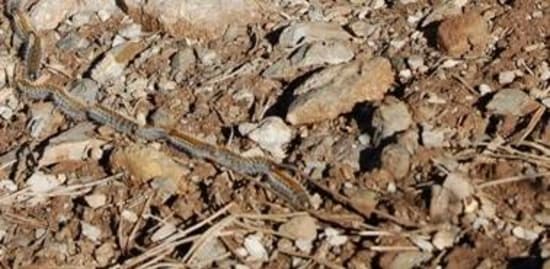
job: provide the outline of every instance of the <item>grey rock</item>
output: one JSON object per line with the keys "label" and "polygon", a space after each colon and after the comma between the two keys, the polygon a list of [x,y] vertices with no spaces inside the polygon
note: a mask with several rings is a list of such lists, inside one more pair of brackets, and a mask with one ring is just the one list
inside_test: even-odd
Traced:
{"label": "grey rock", "polygon": [[410,167],[411,163],[411,157],[409,153],[406,148],[398,144],[392,144],[387,146],[383,149],[381,159],[382,167],[388,171],[397,179],[401,179],[405,177],[409,172]]}
{"label": "grey rock", "polygon": [[290,105],[286,118],[291,124],[296,125],[317,122],[328,119],[332,119],[343,113],[351,111],[356,103],[367,101],[373,101],[382,99],[384,95],[394,81],[394,74],[390,62],[384,58],[379,57],[371,59],[359,59],[350,63],[332,66],[325,69],[311,76],[301,85],[296,89],[295,93],[299,95]]}
{"label": "grey rock", "polygon": [[297,49],[290,58],[290,63],[295,67],[301,68],[314,65],[329,64],[337,64],[346,62],[350,60],[354,57],[354,52],[346,43],[338,40],[316,42],[304,45]]}
{"label": "grey rock", "polygon": [[340,25],[329,23],[316,21],[314,22],[304,22],[296,23],[284,29],[279,38],[279,45],[283,47],[293,48],[302,44],[309,43],[316,41],[331,40],[331,39],[342,40],[347,40],[351,37]]}
{"label": "grey rock", "polygon": [[95,104],[98,98],[99,92],[99,84],[93,80],[86,78],[85,78],[76,82],[74,86],[70,91],[71,94],[75,96],[89,104]]}
{"label": "grey rock", "polygon": [[195,65],[197,60],[194,51],[191,47],[186,47],[177,51],[174,55],[171,60],[171,66],[173,75],[174,74],[178,72],[184,73]]}
{"label": "grey rock", "polygon": [[385,138],[393,135],[394,134],[408,129],[413,123],[412,117],[406,104],[394,98],[387,98],[384,102],[375,112],[373,116],[372,122],[372,126],[376,129],[377,135],[381,138]]}
{"label": "grey rock", "polygon": [[538,108],[539,104],[532,99],[528,94],[520,90],[516,89],[504,89],[499,91],[498,91],[487,105],[486,108],[491,111],[498,114],[520,116],[525,116],[533,111]]}
{"label": "grey rock", "polygon": [[86,48],[90,46],[90,42],[85,38],[81,37],[79,33],[75,32],[70,32],[57,42],[56,46],[60,49],[66,51],[73,51],[82,49]]}

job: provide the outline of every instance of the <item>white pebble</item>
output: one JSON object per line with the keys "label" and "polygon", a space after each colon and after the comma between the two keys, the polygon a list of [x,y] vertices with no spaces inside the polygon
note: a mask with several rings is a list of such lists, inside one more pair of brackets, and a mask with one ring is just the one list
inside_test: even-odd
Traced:
{"label": "white pebble", "polygon": [[87,202],[90,207],[94,208],[98,208],[106,204],[106,196],[103,194],[92,194],[84,197],[85,201]]}
{"label": "white pebble", "polygon": [[81,224],[81,226],[82,234],[86,237],[92,241],[97,242],[99,238],[101,235],[101,230],[97,227],[93,225],[82,221]]}
{"label": "white pebble", "polygon": [[244,240],[244,246],[250,255],[250,256],[256,260],[259,260],[264,261],[268,259],[268,255],[266,250],[262,244],[261,241],[261,237],[258,235],[248,235]]}
{"label": "white pebble", "polygon": [[121,214],[122,217],[126,220],[132,223],[135,223],[138,219],[137,215],[132,211],[128,210],[123,210]]}
{"label": "white pebble", "polygon": [[498,79],[499,83],[503,85],[506,84],[512,83],[514,80],[516,76],[516,75],[515,71],[505,71],[500,73],[499,72]]}
{"label": "white pebble", "polygon": [[516,237],[525,240],[529,241],[533,241],[537,239],[538,238],[538,234],[534,232],[523,228],[519,226],[518,226],[514,228],[513,227],[512,234]]}
{"label": "white pebble", "polygon": [[489,85],[485,84],[480,84],[478,87],[478,89],[481,95],[484,95],[492,92],[493,91]]}

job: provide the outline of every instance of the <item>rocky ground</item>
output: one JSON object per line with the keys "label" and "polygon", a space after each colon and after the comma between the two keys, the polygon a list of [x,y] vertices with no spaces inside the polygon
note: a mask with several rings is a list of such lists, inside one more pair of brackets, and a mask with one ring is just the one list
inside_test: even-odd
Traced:
{"label": "rocky ground", "polygon": [[246,0],[218,1],[212,0],[122,1],[26,0],[22,8],[44,41],[43,75],[88,102],[104,104],[144,124],[175,127],[204,141],[226,147],[245,156],[262,155],[296,167],[310,193],[314,209],[310,213],[294,210],[270,191],[227,169],[168,148],[164,143],[141,141],[88,121],[78,122],[65,117],[51,102],[33,102],[18,92],[13,81],[21,66],[21,41],[14,34],[6,8],[15,1],[3,0],[0,9],[0,267],[5,268],[165,268],[450,268],[550,268],[550,113],[550,65],[549,56],[550,2],[543,0],[339,0]]}

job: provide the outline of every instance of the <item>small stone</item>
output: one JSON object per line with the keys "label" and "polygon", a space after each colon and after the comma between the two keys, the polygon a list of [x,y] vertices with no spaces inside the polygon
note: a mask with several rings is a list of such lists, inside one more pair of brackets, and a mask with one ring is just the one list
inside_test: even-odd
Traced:
{"label": "small stone", "polygon": [[412,242],[413,243],[423,251],[426,252],[433,252],[434,248],[434,246],[424,237],[426,236],[412,236],[410,239]]}
{"label": "small stone", "polygon": [[102,59],[96,64],[91,73],[91,77],[98,83],[103,83],[114,80],[119,79],[123,73],[128,63],[146,47],[143,41],[130,41],[114,47],[103,55]]}
{"label": "small stone", "polygon": [[172,73],[174,73],[174,74],[178,72],[184,73],[192,68],[196,65],[196,57],[194,51],[191,47],[188,47],[181,49],[172,57],[171,62]]}
{"label": "small stone", "polygon": [[411,156],[406,148],[398,144],[392,144],[385,147],[382,152],[381,159],[382,167],[391,173],[395,179],[403,179],[409,172],[410,167],[411,163]]}
{"label": "small stone", "polygon": [[301,239],[305,241],[311,241],[315,239],[317,235],[317,229],[318,227],[315,219],[309,216],[305,215],[303,216],[298,216],[291,219],[287,222],[283,224],[278,228],[279,232],[283,233],[292,237],[295,239]]}
{"label": "small stone", "polygon": [[424,66],[424,58],[423,60],[422,56],[416,55],[414,56],[412,56],[407,59],[407,63],[412,70],[416,71],[420,69],[420,68]]}
{"label": "small stone", "polygon": [[115,255],[115,245],[111,242],[105,242],[94,251],[94,255],[97,262],[98,262],[98,266],[103,267],[107,267],[112,261]]}
{"label": "small stone", "polygon": [[519,116],[524,116],[532,112],[537,109],[540,105],[535,101],[526,93],[521,90],[515,89],[502,89],[496,93],[490,101],[486,106],[487,110],[490,110],[497,114]]}
{"label": "small stone", "polygon": [[456,231],[451,229],[452,230],[443,229],[445,230],[440,230],[435,234],[432,242],[435,247],[440,250],[444,250],[443,249],[452,247],[454,245],[454,241],[456,236]]}
{"label": "small stone", "polygon": [[208,0],[197,1],[193,0],[169,0],[157,1],[121,0],[120,5],[125,7],[128,14],[134,21],[141,24],[145,32],[153,32],[161,29],[178,38],[212,38],[221,37],[224,33],[228,25],[248,25],[258,20],[261,16],[261,5],[252,0],[234,0],[230,1]]}
{"label": "small stone", "polygon": [[101,229],[93,225],[83,221],[81,221],[81,231],[84,236],[94,242],[98,242],[101,236]]}
{"label": "small stone", "polygon": [[409,69],[404,69],[399,71],[399,76],[401,80],[405,82],[409,80],[413,77],[413,74],[411,70]]}
{"label": "small stone", "polygon": [[316,41],[333,40],[346,40],[350,39],[350,35],[341,27],[339,25],[325,22],[316,21],[314,22],[301,22],[293,24],[282,31],[279,37],[279,45],[285,47],[292,48],[304,44],[311,43]]}
{"label": "small stone", "polygon": [[91,138],[82,140],[77,140],[76,135],[74,140],[69,140],[61,142],[50,141],[50,142],[44,150],[43,154],[39,161],[39,166],[47,166],[53,164],[59,163],[65,161],[80,161],[88,159],[90,150],[96,148],[100,148],[105,142],[101,140]]}
{"label": "small stone", "polygon": [[43,0],[36,3],[33,7],[30,13],[30,19],[32,24],[36,29],[37,31],[46,30],[51,30],[55,28],[66,18],[78,10],[78,0],[66,0],[62,1],[54,0]]}
{"label": "small stone", "polygon": [[120,30],[118,34],[125,38],[130,40],[135,39],[136,39],[143,36],[144,34],[142,30],[142,26],[141,25],[134,23],[132,23],[125,26],[125,27]]}
{"label": "small stone", "polygon": [[406,130],[413,124],[412,117],[408,108],[405,103],[394,98],[386,98],[383,103],[375,112],[373,116],[371,124],[375,128],[377,133],[380,138],[385,138],[391,136],[396,133]]}
{"label": "small stone", "polygon": [[134,144],[125,148],[118,149],[111,155],[110,162],[112,166],[115,170],[121,170],[126,171],[131,175],[133,175],[132,179],[136,180],[140,183],[145,182],[154,178],[158,179],[163,183],[158,185],[163,190],[170,193],[176,191],[186,191],[188,182],[180,179],[189,173],[184,167],[177,163],[166,153],[153,148],[137,144]]}
{"label": "small stone", "polygon": [[345,235],[341,235],[339,231],[333,228],[329,227],[324,230],[324,233],[327,239],[329,245],[334,246],[332,247],[339,246],[340,246],[344,244],[348,241],[348,237]]}
{"label": "small stone", "polygon": [[471,196],[475,191],[474,187],[468,179],[463,175],[459,173],[453,172],[448,174],[442,186],[447,189],[457,198],[461,200]]}
{"label": "small stone", "polygon": [[289,59],[294,68],[304,68],[310,66],[328,64],[338,64],[350,61],[354,56],[353,50],[344,42],[337,40],[328,40],[330,41],[317,42],[310,44],[305,44],[296,50]]}
{"label": "small stone", "polygon": [[75,85],[69,92],[89,104],[95,104],[99,94],[99,84],[93,80],[87,78],[83,78],[85,79],[78,80]]}
{"label": "small stone", "polygon": [[482,96],[483,96],[492,92],[493,92],[492,88],[489,85],[485,84],[481,84],[478,86],[478,90]]}
{"label": "small stone", "polygon": [[482,52],[489,40],[490,35],[487,24],[482,16],[474,12],[469,12],[464,14],[447,18],[439,26],[437,32],[437,40],[440,47],[442,49],[451,56],[459,56],[469,51]]}
{"label": "small stone", "polygon": [[529,241],[533,241],[537,239],[539,235],[539,234],[533,231],[531,231],[519,226],[512,228],[512,234],[517,238]]}
{"label": "small stone", "polygon": [[375,34],[375,32],[380,31],[380,26],[378,25],[366,23],[367,22],[361,20],[352,23],[348,26],[349,28],[355,36],[365,38]]}
{"label": "small stone", "polygon": [[260,147],[264,149],[269,151],[275,158],[284,158],[286,155],[284,147],[291,141],[292,137],[292,129],[286,125],[282,119],[275,116],[271,116],[264,119],[258,124],[256,128],[248,133],[248,137],[252,140],[259,144]]}
{"label": "small stone", "polygon": [[511,83],[515,80],[516,76],[516,72],[514,71],[504,71],[500,73],[499,72],[498,79],[499,83],[502,85],[510,84]]}
{"label": "small stone", "polygon": [[59,120],[63,119],[60,117],[56,117],[54,111],[54,107],[52,103],[37,103],[31,105],[31,117],[28,124],[28,127],[30,130],[31,137],[38,138],[44,135],[50,135],[51,130],[48,128],[51,126],[55,127]]}
{"label": "small stone", "polygon": [[16,184],[11,180],[6,179],[4,180],[0,180],[0,189],[2,192],[6,192],[9,193],[17,191],[18,188]]}
{"label": "small stone", "polygon": [[57,42],[56,45],[58,48],[64,51],[71,52],[69,51],[81,50],[86,48],[90,46],[90,44],[89,40],[81,36],[79,33],[75,32],[70,32]]}
{"label": "small stone", "polygon": [[411,269],[415,268],[424,262],[431,258],[431,254],[426,252],[412,251],[403,251],[405,252],[400,252],[395,256],[394,256],[392,260],[388,266],[381,266],[382,268],[387,269]]}
{"label": "small stone", "polygon": [[121,214],[121,217],[128,221],[132,223],[135,223],[138,219],[137,214],[132,211],[128,210],[123,210]]}
{"label": "small stone", "polygon": [[446,135],[447,131],[446,130],[436,129],[431,129],[431,126],[428,126],[426,124],[422,130],[421,136],[423,145],[429,148],[439,148],[448,145],[448,140],[447,142]]}
{"label": "small stone", "polygon": [[313,75],[296,89],[296,93],[300,95],[291,103],[286,118],[291,124],[296,125],[317,122],[328,119],[332,119],[343,113],[351,111],[356,103],[367,101],[373,101],[382,99],[384,95],[394,81],[394,74],[388,60],[384,58],[375,58],[370,60],[357,60],[351,63],[333,66],[327,68]]}
{"label": "small stone", "polygon": [[249,254],[254,260],[265,261],[268,259],[268,254],[265,248],[261,242],[261,236],[257,235],[248,235],[244,240],[244,246],[248,252]]}
{"label": "small stone", "polygon": [[44,174],[43,172],[37,171],[28,178],[26,182],[32,192],[37,193],[45,193],[61,185],[64,181],[60,179],[54,175]]}
{"label": "small stone", "polygon": [[90,207],[94,208],[98,208],[103,206],[106,202],[106,195],[98,193],[99,194],[93,194],[85,196],[84,199]]}

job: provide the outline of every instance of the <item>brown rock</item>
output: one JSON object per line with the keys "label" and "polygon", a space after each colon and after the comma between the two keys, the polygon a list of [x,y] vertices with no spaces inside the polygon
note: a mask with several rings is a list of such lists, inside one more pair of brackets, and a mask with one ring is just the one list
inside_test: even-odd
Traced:
{"label": "brown rock", "polygon": [[172,35],[182,37],[190,37],[211,38],[216,37],[222,34],[230,24],[244,24],[252,22],[259,18],[259,8],[255,1],[249,0],[232,0],[228,1],[210,0],[178,0],[156,1],[148,1],[144,4],[139,0],[122,0],[122,7],[133,20],[139,23],[148,31],[165,30]]}
{"label": "brown rock", "polygon": [[177,190],[184,193],[187,189],[186,181],[181,179],[189,172],[184,168],[173,160],[165,153],[156,149],[135,144],[115,151],[111,157],[111,163],[114,169],[126,171],[134,178],[139,181],[138,184],[153,179],[163,180],[166,184],[162,183],[161,188],[171,192]]}
{"label": "brown rock", "polygon": [[300,95],[290,105],[286,120],[294,125],[312,123],[334,118],[343,113],[350,112],[355,104],[361,102],[379,100],[383,98],[386,92],[394,81],[394,73],[390,63],[387,59],[380,57],[369,59],[359,59],[351,63],[330,67],[312,76],[303,84],[296,89],[296,93]]}
{"label": "brown rock", "polygon": [[452,56],[459,56],[469,51],[482,52],[489,40],[489,30],[487,24],[482,16],[475,12],[470,12],[460,15],[451,17],[443,21],[438,28],[437,39],[439,47],[448,54]]}

